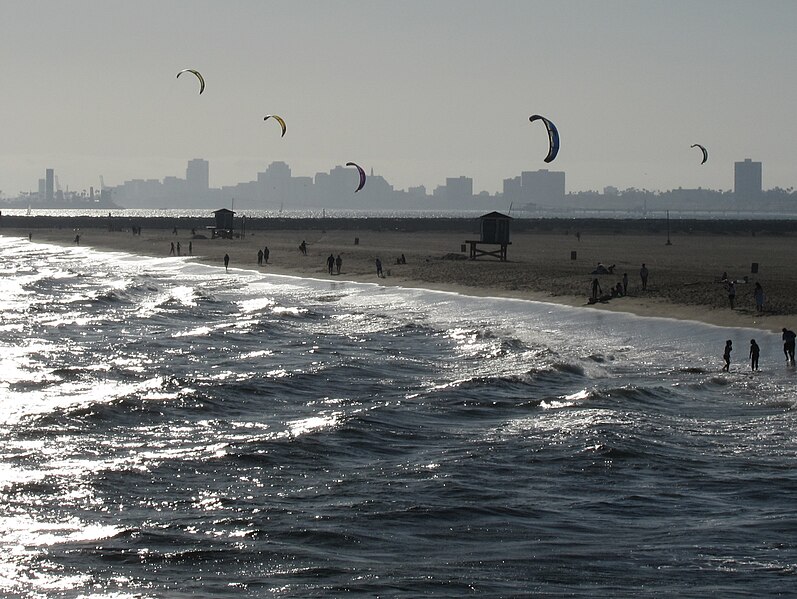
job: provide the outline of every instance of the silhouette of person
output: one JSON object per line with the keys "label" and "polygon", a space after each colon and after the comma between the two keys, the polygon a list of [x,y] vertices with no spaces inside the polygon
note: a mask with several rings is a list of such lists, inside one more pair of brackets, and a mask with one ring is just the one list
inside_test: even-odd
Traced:
{"label": "silhouette of person", "polygon": [[601,292],[599,281],[596,277],[592,283],[592,296],[591,294],[592,299],[598,299],[599,295]]}
{"label": "silhouette of person", "polygon": [[627,295],[628,280],[628,276],[625,272],[622,279],[623,293],[624,296]]}
{"label": "silhouette of person", "polygon": [[782,331],[782,339],[784,342],[783,350],[789,363],[794,364],[795,354],[795,339],[797,336],[793,331],[783,328]]}
{"label": "silhouette of person", "polygon": [[333,254],[330,254],[327,259],[327,263],[328,269],[329,274],[332,275],[333,273],[335,263],[335,259]]}
{"label": "silhouette of person", "polygon": [[760,283],[756,281],[754,291],[754,298],[757,312],[763,312],[764,298],[764,294],[763,289]]}
{"label": "silhouette of person", "polygon": [[732,350],[732,341],[727,339],[724,350],[723,358],[725,362],[725,366],[723,368],[724,371],[729,371],[730,362],[730,358]]}
{"label": "silhouette of person", "polygon": [[228,267],[230,259],[229,255],[225,253],[224,257],[224,261],[225,271],[228,271]]}
{"label": "silhouette of person", "polygon": [[750,340],[750,350],[749,355],[751,362],[751,370],[755,371],[759,370],[759,359],[760,349],[754,338]]}
{"label": "silhouette of person", "polygon": [[376,257],[375,261],[377,276],[381,278],[382,276],[383,278],[382,264],[380,259]]}
{"label": "silhouette of person", "polygon": [[263,259],[264,263],[268,263],[270,251],[269,251],[268,247],[264,247],[263,252]]}
{"label": "silhouette of person", "polygon": [[177,256],[180,256],[181,254],[181,245],[179,241],[178,241],[176,245],[176,248]]}
{"label": "silhouette of person", "polygon": [[728,284],[728,297],[731,309],[733,310],[734,308],[736,292],[735,284],[732,280]]}
{"label": "silhouette of person", "polygon": [[189,251],[189,255],[193,255],[192,241],[189,241],[189,245],[188,247]]}
{"label": "silhouette of person", "polygon": [[169,255],[174,255],[176,254],[175,247],[175,243],[173,242],[171,242],[170,252]]}
{"label": "silhouette of person", "polygon": [[340,272],[342,264],[342,259],[340,255],[338,254],[335,260],[336,271],[338,275]]}
{"label": "silhouette of person", "polygon": [[259,249],[257,255],[258,265],[262,265],[263,261],[263,253],[262,249]]}
{"label": "silhouette of person", "polygon": [[645,264],[643,263],[640,270],[640,274],[642,285],[642,291],[646,290],[649,272]]}

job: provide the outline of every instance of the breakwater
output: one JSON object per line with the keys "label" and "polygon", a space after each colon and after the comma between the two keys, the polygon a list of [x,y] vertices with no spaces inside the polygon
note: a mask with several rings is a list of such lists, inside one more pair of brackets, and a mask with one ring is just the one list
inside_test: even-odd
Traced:
{"label": "breakwater", "polygon": [[[764,235],[792,235],[797,233],[797,220],[672,220],[668,222],[664,219],[548,219],[514,218],[511,225],[512,231],[535,232],[543,234],[570,234],[583,233],[622,235],[635,234],[662,234],[668,231],[672,234]],[[368,218],[342,217],[283,218],[251,217],[234,219],[234,230],[239,233],[248,230],[299,230],[404,231],[410,232],[429,231],[458,231],[474,234],[479,233],[479,219],[459,217],[380,217]],[[135,216],[113,215],[107,216],[0,215],[0,229],[97,229],[125,231],[137,226],[146,229],[192,229],[202,231],[215,225],[214,217]]]}

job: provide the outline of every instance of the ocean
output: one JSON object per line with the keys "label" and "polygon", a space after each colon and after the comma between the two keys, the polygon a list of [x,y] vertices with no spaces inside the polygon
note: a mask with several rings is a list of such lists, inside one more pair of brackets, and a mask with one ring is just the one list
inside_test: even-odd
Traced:
{"label": "ocean", "polygon": [[[732,597],[795,596],[797,585],[797,374],[784,361],[779,334],[538,303],[346,282],[304,279],[207,266],[179,258],[156,259],[0,237],[0,590],[4,597],[114,598],[247,597]],[[751,374],[746,354],[753,336],[761,347],[761,371]],[[730,373],[721,372],[725,339],[735,346]]]}

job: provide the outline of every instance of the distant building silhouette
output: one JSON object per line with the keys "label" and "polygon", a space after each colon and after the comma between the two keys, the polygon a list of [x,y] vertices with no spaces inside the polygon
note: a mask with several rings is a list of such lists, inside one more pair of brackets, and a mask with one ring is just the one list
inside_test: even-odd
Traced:
{"label": "distant building silhouette", "polygon": [[193,159],[188,162],[186,170],[186,190],[190,195],[194,195],[199,199],[206,197],[209,189],[209,164],[207,160],[201,159]]}
{"label": "distant building silhouette", "polygon": [[546,169],[535,171],[523,171],[520,176],[509,179],[505,179],[503,184],[504,200],[507,204],[512,203],[523,206],[529,205],[543,207],[560,206],[565,197],[565,173],[560,171],[550,171]]}
{"label": "distant building silhouette", "polygon": [[52,203],[54,199],[54,169],[48,168],[46,171],[45,194],[45,201],[48,203]]}
{"label": "distant building silhouette", "polygon": [[735,162],[734,169],[734,192],[736,201],[738,202],[759,200],[762,195],[762,162],[754,162],[749,158],[741,162]]}

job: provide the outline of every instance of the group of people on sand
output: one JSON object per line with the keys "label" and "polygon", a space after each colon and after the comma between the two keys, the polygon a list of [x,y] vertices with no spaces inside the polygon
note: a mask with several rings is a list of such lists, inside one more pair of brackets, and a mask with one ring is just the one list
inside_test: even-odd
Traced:
{"label": "group of people on sand", "polygon": [[[737,281],[735,280],[729,279],[727,273],[723,272],[721,277],[721,281],[724,285],[726,289],[731,310],[735,309],[737,292],[736,285]],[[765,296],[763,288],[760,282],[756,282],[753,290],[753,294],[755,305],[755,309],[757,313],[762,313],[764,310],[764,306]],[[747,283],[747,277],[744,277],[744,283]]]}
{"label": "group of people on sand", "polygon": [[270,252],[269,248],[266,245],[263,250],[259,249],[257,254],[258,264],[259,265],[267,264],[269,260]]}
{"label": "group of people on sand", "polygon": [[[628,274],[624,273],[621,280],[614,285],[607,294],[603,294],[598,277],[593,279],[592,284],[590,303],[594,303],[598,301],[606,301],[613,298],[622,297],[628,295],[628,287],[629,281]],[[642,277],[642,289],[645,290],[647,283],[647,270],[643,264],[643,268],[645,272],[644,277]],[[608,268],[602,267],[606,272],[611,273],[616,266],[613,265]],[[593,274],[597,273],[603,265],[599,263]]]}
{"label": "group of people on sand", "polygon": [[[795,341],[797,338],[797,333],[784,327],[782,329],[783,351],[786,358],[787,364],[795,365]],[[759,366],[760,348],[755,339],[750,340],[749,356],[752,371],[759,371]],[[731,352],[733,351],[732,340],[726,340],[723,356],[724,362],[723,371],[729,371],[730,367]]]}
{"label": "group of people on sand", "polygon": [[[176,242],[171,242],[169,256],[182,256],[182,247],[180,241]],[[193,255],[193,246],[192,241],[189,241],[188,248],[189,255]]]}
{"label": "group of people on sand", "polygon": [[342,259],[339,253],[336,258],[333,254],[330,254],[326,260],[329,274],[340,274],[342,263]]}

